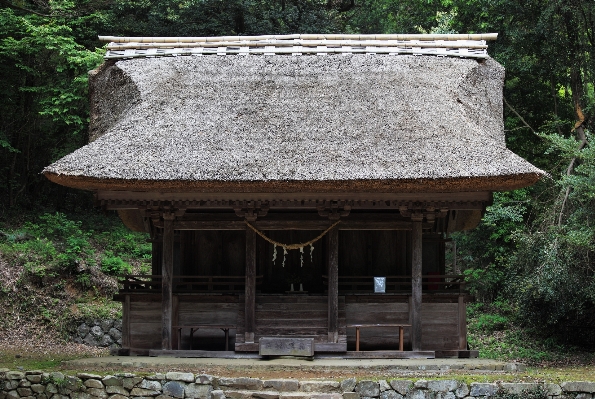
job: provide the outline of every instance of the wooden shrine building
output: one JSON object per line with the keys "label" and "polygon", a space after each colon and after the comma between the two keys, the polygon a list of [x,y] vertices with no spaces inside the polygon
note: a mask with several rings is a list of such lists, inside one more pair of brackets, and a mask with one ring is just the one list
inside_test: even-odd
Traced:
{"label": "wooden shrine building", "polygon": [[[127,276],[116,299],[123,302],[123,347],[132,354],[192,356],[236,356],[264,351],[259,343],[305,344],[315,355],[374,356],[468,356],[466,336],[466,303],[469,298],[461,279],[444,258],[449,233],[476,227],[494,191],[518,189],[535,183],[544,173],[505,148],[502,113],[503,67],[487,55],[485,43],[496,35],[400,35],[352,36],[291,35],[278,36],[203,38],[103,38],[110,42],[104,64],[90,74],[91,108],[90,143],[44,169],[45,177],[61,185],[95,191],[98,206],[117,211],[128,228],[149,233],[153,247],[152,276]],[[405,352],[398,352],[401,331]]]}

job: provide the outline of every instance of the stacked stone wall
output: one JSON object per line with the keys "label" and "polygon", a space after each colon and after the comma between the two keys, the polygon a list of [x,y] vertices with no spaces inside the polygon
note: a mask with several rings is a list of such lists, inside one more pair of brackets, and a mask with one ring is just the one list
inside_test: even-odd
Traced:
{"label": "stacked stone wall", "polygon": [[73,338],[74,342],[97,347],[104,347],[114,349],[121,347],[122,341],[122,319],[104,319],[102,320],[90,320],[79,325]]}
{"label": "stacked stone wall", "polygon": [[552,399],[594,399],[595,382],[564,382],[560,384],[518,383],[467,383],[455,380],[357,380],[353,378],[337,381],[283,379],[227,378],[201,374],[174,372],[144,376],[127,373],[103,376],[86,373],[68,375],[58,372],[46,373],[39,371],[11,371],[0,368],[0,399],[205,399],[408,399],[486,399],[506,393],[516,394],[522,399],[525,392],[541,389],[545,397]]}

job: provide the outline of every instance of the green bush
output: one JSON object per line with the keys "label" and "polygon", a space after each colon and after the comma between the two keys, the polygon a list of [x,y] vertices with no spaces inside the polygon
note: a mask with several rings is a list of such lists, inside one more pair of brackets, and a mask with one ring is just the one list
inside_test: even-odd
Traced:
{"label": "green bush", "polygon": [[101,261],[101,269],[104,273],[116,276],[120,275],[129,274],[133,271],[131,265],[124,261],[118,256],[115,256],[112,251],[105,251],[105,252]]}

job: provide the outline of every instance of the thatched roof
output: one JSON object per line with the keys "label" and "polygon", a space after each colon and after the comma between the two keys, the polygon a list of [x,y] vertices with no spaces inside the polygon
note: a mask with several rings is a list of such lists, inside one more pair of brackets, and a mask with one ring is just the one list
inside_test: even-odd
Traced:
{"label": "thatched roof", "polygon": [[506,190],[533,184],[544,173],[505,148],[502,112],[503,67],[492,59],[482,60],[423,56],[346,54],[342,55],[201,56],[146,58],[106,62],[92,77],[92,100],[91,143],[47,167],[43,173],[51,180],[64,185],[88,189],[254,192],[287,191],[443,191]]}

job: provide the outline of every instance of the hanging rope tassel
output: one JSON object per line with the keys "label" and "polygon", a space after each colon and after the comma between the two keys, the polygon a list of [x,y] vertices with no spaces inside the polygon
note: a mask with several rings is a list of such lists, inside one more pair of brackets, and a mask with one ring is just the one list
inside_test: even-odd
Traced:
{"label": "hanging rope tassel", "polygon": [[323,232],[315,238],[307,242],[298,244],[284,244],[273,240],[268,237],[263,233],[257,229],[247,221],[245,221],[246,225],[250,228],[260,236],[266,241],[270,243],[274,246],[273,261],[274,262],[276,258],[276,246],[283,248],[284,252],[283,267],[285,263],[285,256],[288,250],[294,250],[299,249],[301,253],[303,264],[303,248],[307,246],[311,246],[310,254],[312,260],[312,253],[314,248],[313,244],[319,240],[327,234],[331,230],[341,222],[339,221],[336,222],[329,227]]}

